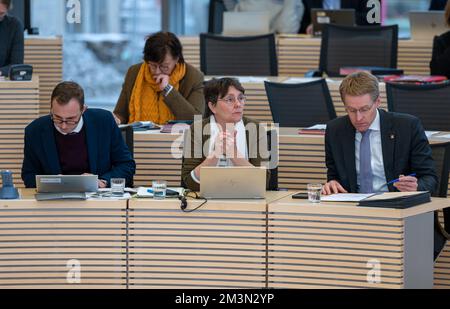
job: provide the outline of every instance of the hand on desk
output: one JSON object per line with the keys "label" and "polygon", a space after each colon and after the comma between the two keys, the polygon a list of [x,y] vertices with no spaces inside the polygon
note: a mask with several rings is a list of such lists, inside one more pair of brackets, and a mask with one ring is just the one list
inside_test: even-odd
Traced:
{"label": "hand on desk", "polygon": [[412,192],[417,191],[418,187],[418,181],[417,177],[400,175],[399,180],[398,182],[394,183],[394,187],[396,187],[399,191],[404,192]]}
{"label": "hand on desk", "polygon": [[332,180],[324,185],[322,189],[322,194],[324,195],[328,195],[340,193],[348,193],[341,185],[340,183],[334,180]]}

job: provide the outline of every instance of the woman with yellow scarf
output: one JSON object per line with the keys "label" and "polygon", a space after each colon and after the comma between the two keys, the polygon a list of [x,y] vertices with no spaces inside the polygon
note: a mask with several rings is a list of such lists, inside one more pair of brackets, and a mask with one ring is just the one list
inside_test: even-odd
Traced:
{"label": "woman with yellow scarf", "polygon": [[114,114],[118,124],[125,124],[140,121],[151,121],[156,124],[162,125],[172,120],[193,120],[195,115],[202,115],[204,108],[203,84],[204,78],[203,74],[198,70],[184,61],[180,40],[171,32],[158,32],[148,37],[144,49],[144,62],[133,66],[128,70],[119,99],[114,110]]}

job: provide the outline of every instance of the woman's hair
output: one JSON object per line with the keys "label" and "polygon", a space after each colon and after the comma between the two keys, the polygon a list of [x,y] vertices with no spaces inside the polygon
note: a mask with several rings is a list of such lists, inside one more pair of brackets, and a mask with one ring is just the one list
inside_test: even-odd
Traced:
{"label": "woman's hair", "polygon": [[230,87],[233,87],[244,94],[245,90],[238,80],[234,78],[222,78],[218,79],[213,79],[205,83],[204,92],[205,100],[206,104],[205,109],[205,113],[204,117],[207,118],[214,114],[209,107],[209,103],[210,101],[214,107],[217,103],[218,99],[222,99],[226,96],[228,92]]}
{"label": "woman's hair", "polygon": [[143,55],[144,53],[144,61],[147,62],[149,61],[157,63],[162,63],[166,56],[169,52],[174,59],[179,58],[178,63],[184,63],[184,59],[182,51],[182,47],[181,43],[174,33],[168,32],[163,32],[161,31],[148,36],[145,45]]}
{"label": "woman's hair", "polygon": [[445,9],[445,19],[448,26],[450,27],[450,1],[447,1],[447,3]]}

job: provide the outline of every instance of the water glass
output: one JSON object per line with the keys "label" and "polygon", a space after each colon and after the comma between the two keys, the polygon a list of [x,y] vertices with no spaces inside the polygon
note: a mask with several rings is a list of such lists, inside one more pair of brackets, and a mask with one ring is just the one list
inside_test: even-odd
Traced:
{"label": "water glass", "polygon": [[160,200],[165,199],[166,196],[167,182],[163,180],[157,180],[152,182],[153,197],[154,199],[158,199]]}
{"label": "water glass", "polygon": [[114,196],[123,196],[125,187],[126,180],[123,178],[112,178],[110,182],[111,184],[111,195]]}
{"label": "water glass", "polygon": [[308,194],[308,198],[309,202],[316,203],[320,203],[322,187],[322,184],[308,184],[307,187]]}

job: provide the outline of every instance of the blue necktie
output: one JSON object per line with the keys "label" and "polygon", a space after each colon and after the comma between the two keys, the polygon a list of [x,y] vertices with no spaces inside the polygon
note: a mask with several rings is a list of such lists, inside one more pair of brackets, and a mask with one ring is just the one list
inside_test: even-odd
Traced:
{"label": "blue necktie", "polygon": [[359,173],[360,179],[360,188],[359,193],[373,193],[373,175],[371,165],[371,156],[370,137],[371,131],[370,129],[363,133],[362,134],[362,139],[360,145],[360,157],[359,155],[360,163],[360,169]]}

